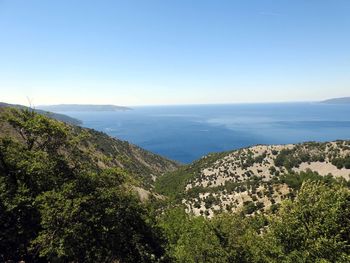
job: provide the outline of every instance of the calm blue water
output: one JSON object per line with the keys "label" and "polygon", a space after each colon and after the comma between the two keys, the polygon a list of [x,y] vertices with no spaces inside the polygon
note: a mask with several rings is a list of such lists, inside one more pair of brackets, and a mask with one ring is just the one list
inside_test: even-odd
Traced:
{"label": "calm blue water", "polygon": [[210,152],[214,152],[230,150],[257,144],[275,144],[294,143],[308,141],[326,141],[340,139],[350,139],[350,105],[331,105],[315,103],[284,103],[282,104],[244,104],[222,105],[176,106],[138,107],[131,111],[119,112],[65,112],[65,114],[75,117],[83,121],[83,126],[106,132],[110,135],[133,143],[153,152],[184,163],[188,163]]}

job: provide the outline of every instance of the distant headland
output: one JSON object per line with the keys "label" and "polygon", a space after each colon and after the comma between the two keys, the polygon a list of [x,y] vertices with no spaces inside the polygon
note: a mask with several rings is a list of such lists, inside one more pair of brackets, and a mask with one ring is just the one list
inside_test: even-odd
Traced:
{"label": "distant headland", "polygon": [[350,104],[350,97],[344,97],[340,98],[334,98],[322,101],[321,102],[321,103],[330,104]]}
{"label": "distant headland", "polygon": [[131,108],[122,106],[111,105],[107,105],[81,104],[60,104],[58,105],[43,105],[36,107],[39,109],[54,112],[60,112],[79,111],[83,111],[81,112],[88,111],[122,111],[131,110]]}

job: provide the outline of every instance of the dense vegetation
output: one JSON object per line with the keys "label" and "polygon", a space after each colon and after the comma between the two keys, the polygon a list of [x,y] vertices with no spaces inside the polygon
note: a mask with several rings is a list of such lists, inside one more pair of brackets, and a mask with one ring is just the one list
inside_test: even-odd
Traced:
{"label": "dense vegetation", "polygon": [[[277,178],[295,189],[295,194],[265,213],[254,213],[260,209],[258,203],[247,202],[239,213],[222,213],[210,219],[185,213],[184,207],[170,203],[164,198],[147,203],[141,203],[132,191],[134,184],[138,185],[139,176],[135,176],[128,169],[96,166],[93,153],[80,148],[90,142],[83,131],[28,110],[17,111],[9,111],[2,121],[8,123],[17,133],[0,137],[0,261],[55,262],[221,262],[350,262],[350,193],[347,184],[330,177],[322,177],[311,172],[284,175]],[[174,201],[180,198],[176,193],[193,174],[189,173],[179,178],[170,178],[169,173],[158,184],[158,189],[168,189],[165,184],[174,182],[175,190],[169,190]],[[180,169],[179,174],[199,170],[202,162],[212,162],[220,156],[212,155],[193,164],[192,170]],[[252,188],[259,178],[251,176],[246,187]],[[107,145],[101,147],[108,150]],[[215,201],[209,198],[208,202]]]}
{"label": "dense vegetation", "polygon": [[349,262],[350,258],[349,248],[350,232],[350,195],[348,189],[335,184],[329,185],[325,183],[308,181],[303,184],[295,200],[284,201],[276,214],[245,216],[241,214],[229,214],[225,213],[217,216],[210,220],[203,217],[193,217],[185,213],[179,208],[167,211],[162,217],[159,223],[164,230],[168,239],[169,244],[166,251],[175,262]]}
{"label": "dense vegetation", "polygon": [[119,260],[123,262],[148,262],[153,258],[159,258],[161,251],[160,240],[153,226],[146,210],[128,188],[127,183],[130,178],[125,172],[119,169],[104,169],[97,170],[82,154],[78,147],[81,138],[70,131],[68,126],[28,110],[11,112],[7,117],[7,121],[18,131],[21,140],[15,140],[9,137],[1,138],[0,143],[0,220],[1,224],[0,237],[0,261],[17,260],[38,261],[42,259],[63,262],[69,261],[82,262],[103,262]]}
{"label": "dense vegetation", "polygon": [[[73,137],[80,138],[76,142],[76,149],[80,151],[80,155],[75,155],[75,157],[81,159],[97,169],[102,168],[119,167],[125,170],[138,180],[138,183],[147,189],[151,188],[155,177],[167,171],[175,170],[180,165],[175,162],[147,151],[128,142],[113,138],[101,132],[90,129],[80,127],[71,125],[65,125],[72,138]],[[0,118],[3,118],[0,122],[0,136],[15,138],[23,140],[18,133],[3,116],[9,113],[9,108],[0,108]],[[66,145],[62,145],[61,150],[69,154],[70,149],[66,149]]]}

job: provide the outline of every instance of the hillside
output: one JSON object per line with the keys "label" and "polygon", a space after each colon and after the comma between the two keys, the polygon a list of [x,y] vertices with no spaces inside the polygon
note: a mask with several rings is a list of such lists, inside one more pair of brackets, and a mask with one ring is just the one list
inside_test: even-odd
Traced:
{"label": "hillside", "polygon": [[177,171],[160,177],[156,183],[156,189],[161,193],[172,197],[186,206],[186,210],[197,215],[205,215],[211,217],[216,213],[227,211],[235,212],[242,211],[250,213],[272,209],[283,200],[294,195],[303,181],[307,179],[324,181],[335,180],[349,181],[350,171],[350,141],[338,141],[326,143],[317,143],[313,142],[293,145],[259,145],[226,153],[212,154],[204,157],[190,165],[181,168]]}
{"label": "hillside", "polygon": [[[71,134],[80,138],[78,147],[85,159],[90,158],[90,165],[97,169],[101,169],[114,167],[118,167],[125,170],[135,177],[144,188],[151,189],[153,186],[153,182],[157,176],[165,172],[174,170],[180,165],[177,163],[152,153],[130,143],[109,136],[104,133],[90,129],[72,125],[66,124],[67,128]],[[6,121],[1,121],[0,124],[0,137],[8,136],[16,137],[21,139],[17,132]],[[8,108],[0,108],[0,121],[10,109]]]}
{"label": "hillside", "polygon": [[[63,114],[55,113],[49,111],[37,109],[34,109],[34,111],[40,114],[42,114],[51,118],[55,119],[59,121],[62,121],[66,123],[74,125],[79,125],[83,123],[79,120]],[[13,107],[13,108],[22,109],[28,108],[28,107],[21,105],[10,104],[2,102],[0,102],[0,108]]]}
{"label": "hillside", "polygon": [[[350,143],[346,141],[277,146],[257,146],[230,152],[209,155],[188,166],[182,166],[123,141],[113,139],[102,133],[66,124],[28,110],[2,108],[0,115],[0,262],[114,262],[127,263],[210,262],[214,263],[241,262],[247,263],[294,262],[349,262],[350,192],[346,181],[350,166],[349,159]],[[325,174],[331,169],[337,179]],[[219,210],[231,212],[214,216]],[[311,171],[301,172],[310,168],[318,171],[321,175]],[[158,196],[155,190],[168,196]]]}
{"label": "hillside", "polygon": [[38,108],[44,110],[54,112],[60,112],[79,111],[120,111],[131,110],[131,108],[127,107],[112,105],[99,105],[79,104],[60,104],[58,105],[46,105],[38,106]]}
{"label": "hillside", "polygon": [[323,101],[322,102],[322,103],[331,104],[350,104],[350,97],[343,97],[341,98],[336,98],[330,99]]}
{"label": "hillside", "polygon": [[154,178],[163,172],[171,170],[177,167],[176,163],[145,151],[131,144],[111,138],[104,134],[74,126],[52,119],[28,109],[0,108],[0,262],[155,262],[164,254],[162,239],[154,225],[152,215],[148,212],[146,199],[154,197],[150,192]]}

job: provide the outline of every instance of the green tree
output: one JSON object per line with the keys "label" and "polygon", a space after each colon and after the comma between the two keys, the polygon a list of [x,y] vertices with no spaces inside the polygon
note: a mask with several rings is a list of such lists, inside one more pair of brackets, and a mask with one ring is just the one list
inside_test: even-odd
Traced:
{"label": "green tree", "polygon": [[[264,240],[269,245],[264,248],[268,261],[279,262],[350,262],[349,244],[350,236],[350,194],[348,189],[337,185],[328,185],[322,182],[314,182],[306,181],[302,186],[294,202],[289,200],[284,202],[279,212],[272,222],[266,235]],[[275,250],[275,254],[270,253]]]}
{"label": "green tree", "polygon": [[60,191],[55,190],[46,192],[36,198],[42,218],[41,225],[43,229],[33,243],[34,250],[38,250],[40,255],[51,260],[56,259],[79,262],[112,262],[118,260],[125,262],[149,262],[161,256],[162,249],[158,242],[159,238],[147,220],[147,211],[140,205],[138,200],[123,187],[123,182],[118,173],[113,174],[110,172],[83,176],[75,181],[63,185]]}
{"label": "green tree", "polygon": [[159,260],[163,252],[158,233],[151,223],[148,212],[129,189],[129,176],[120,169],[103,170],[94,168],[87,154],[79,150],[78,143],[81,137],[71,127],[28,110],[19,111],[11,110],[5,119],[17,133],[10,137],[0,138],[0,261],[19,260],[31,261],[82,262],[106,262],[110,261],[133,262],[151,262]]}
{"label": "green tree", "polygon": [[36,113],[30,109],[16,110],[18,109],[11,109],[6,117],[6,121],[17,131],[21,138],[25,143],[27,149],[31,150],[34,148],[44,150],[47,152],[52,152],[57,153],[57,150],[68,142],[67,138],[68,136],[68,130],[65,124]]}
{"label": "green tree", "polygon": [[225,213],[220,215],[215,218],[211,222],[216,233],[220,240],[221,247],[225,250],[228,256],[227,262],[254,262],[254,250],[258,239],[262,239],[259,235],[260,231],[267,223],[267,221],[265,217],[261,215],[255,215],[254,217],[250,217],[244,216],[240,214],[233,214]]}
{"label": "green tree", "polygon": [[178,262],[187,263],[191,263],[212,262],[214,263],[227,262],[227,255],[224,249],[220,246],[220,241],[216,234],[213,230],[210,223],[205,218],[201,217],[196,217],[191,219],[188,224],[184,225],[184,231],[178,241],[174,252],[174,256]]}
{"label": "green tree", "polygon": [[227,262],[227,257],[226,253],[221,246],[220,241],[210,221],[203,217],[194,217],[185,213],[184,208],[176,208],[168,211],[162,216],[159,223],[168,240],[168,248],[167,253],[171,262],[197,263],[202,262]]}

